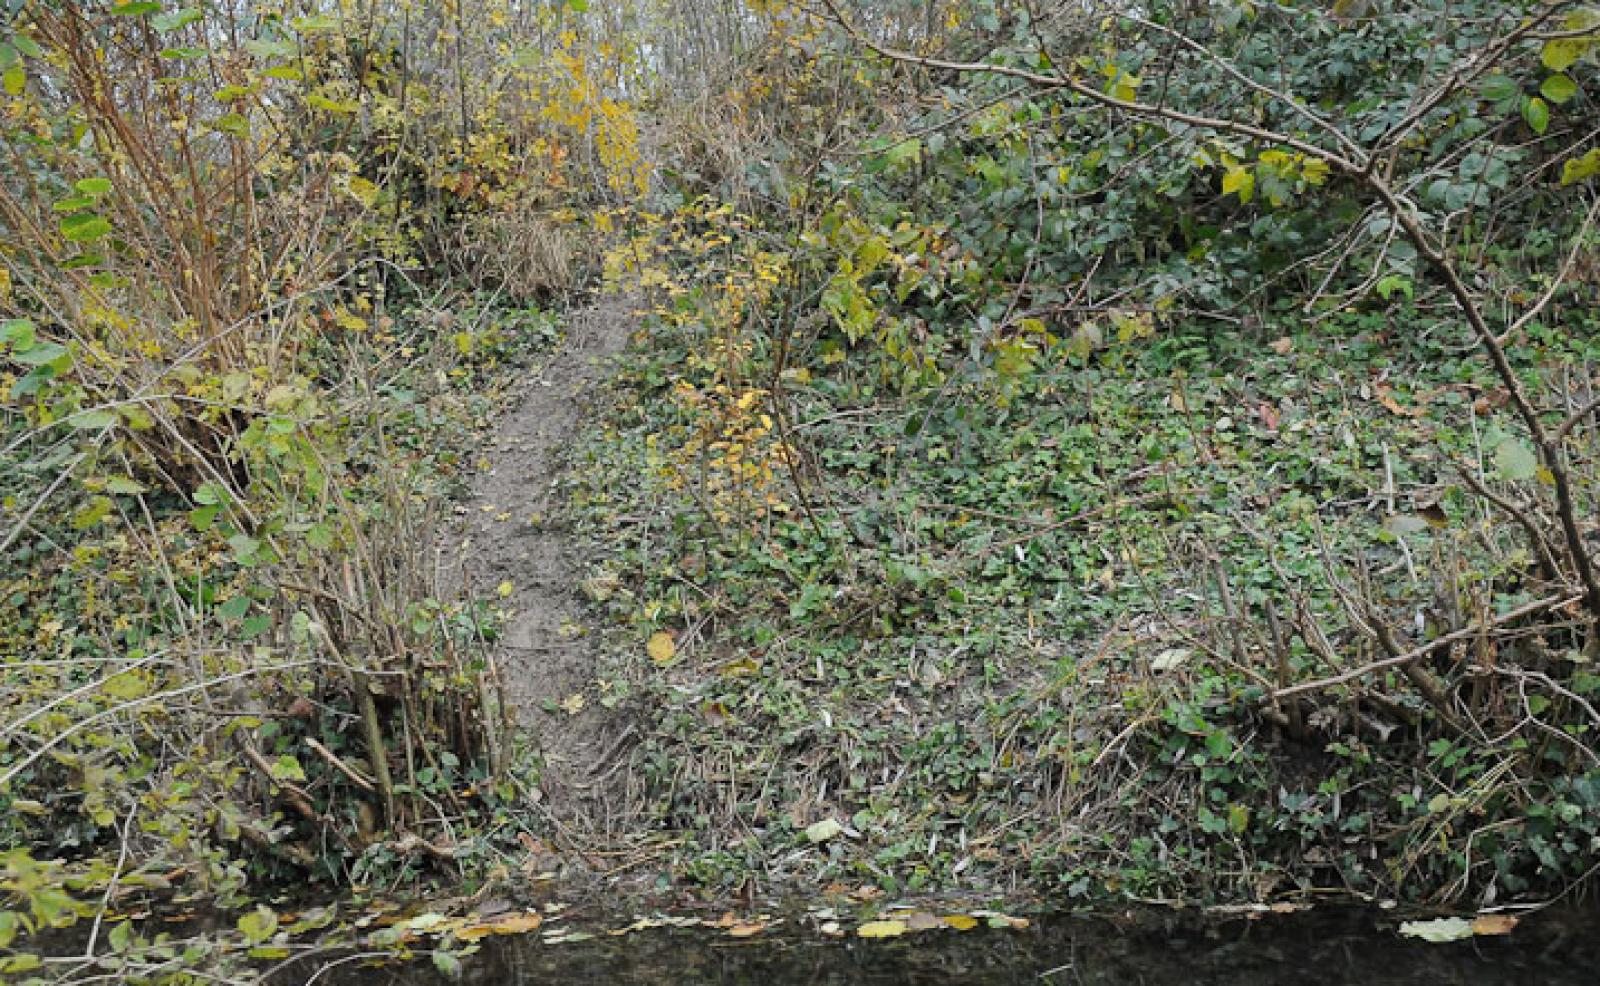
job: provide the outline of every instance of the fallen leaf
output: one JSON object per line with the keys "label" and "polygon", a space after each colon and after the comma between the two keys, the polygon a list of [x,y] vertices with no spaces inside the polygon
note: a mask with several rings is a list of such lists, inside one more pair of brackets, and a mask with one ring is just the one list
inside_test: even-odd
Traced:
{"label": "fallen leaf", "polygon": [[765,930],[767,925],[761,922],[742,922],[734,925],[727,930],[728,936],[736,938],[748,938],[759,934]]}
{"label": "fallen leaf", "polygon": [[569,715],[575,715],[582,711],[586,704],[586,700],[582,694],[574,693],[566,698],[560,703],[560,707]]}
{"label": "fallen leaf", "polygon": [[661,665],[668,663],[673,659],[676,653],[676,647],[672,635],[666,631],[656,631],[648,640],[646,649],[649,656],[656,664]]}
{"label": "fallen leaf", "polygon": [[908,929],[906,924],[897,920],[867,922],[858,927],[857,932],[858,937],[870,939],[897,937],[903,935]]}
{"label": "fallen leaf", "polygon": [[1291,337],[1284,336],[1270,342],[1269,347],[1275,352],[1280,355],[1288,355],[1293,349],[1293,341]]}
{"label": "fallen leaf", "polygon": [[966,914],[943,915],[942,920],[944,924],[957,931],[969,931],[978,926],[978,920]]}
{"label": "fallen leaf", "polygon": [[534,911],[503,916],[493,920],[463,926],[456,933],[459,938],[469,943],[491,935],[510,935],[521,934],[541,928],[543,921],[542,916]]}
{"label": "fallen leaf", "polygon": [[1407,408],[1400,404],[1392,395],[1392,388],[1387,383],[1379,382],[1373,386],[1378,402],[1393,414],[1404,417],[1419,417],[1426,413],[1422,408]]}
{"label": "fallen leaf", "polygon": [[1276,432],[1279,428],[1281,420],[1281,415],[1277,408],[1267,403],[1260,403],[1257,408],[1257,414],[1266,430]]}
{"label": "fallen leaf", "polygon": [[1480,936],[1496,936],[1509,934],[1518,924],[1518,918],[1512,915],[1502,914],[1484,914],[1476,917],[1472,923],[1473,934]]}
{"label": "fallen leaf", "polygon": [[1401,935],[1420,939],[1427,942],[1440,943],[1455,941],[1472,937],[1474,933],[1473,922],[1457,917],[1418,921],[1403,922],[1399,929]]}
{"label": "fallen leaf", "polygon": [[946,925],[941,919],[931,913],[923,912],[916,912],[909,915],[904,921],[910,931],[927,931],[942,928]]}
{"label": "fallen leaf", "polygon": [[723,665],[719,670],[719,674],[725,677],[738,677],[756,674],[759,670],[759,664],[751,658],[743,657]]}
{"label": "fallen leaf", "polygon": [[1192,652],[1186,648],[1171,648],[1160,653],[1151,660],[1151,670],[1158,673],[1168,672],[1177,668],[1187,661]]}
{"label": "fallen leaf", "polygon": [[805,829],[806,838],[813,844],[818,844],[835,837],[843,831],[843,825],[834,819],[830,818],[816,822]]}

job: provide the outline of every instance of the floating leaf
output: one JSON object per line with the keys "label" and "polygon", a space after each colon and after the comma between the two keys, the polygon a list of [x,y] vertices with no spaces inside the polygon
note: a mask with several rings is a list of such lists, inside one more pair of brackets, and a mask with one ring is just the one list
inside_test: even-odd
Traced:
{"label": "floating leaf", "polygon": [[885,920],[868,922],[858,927],[857,932],[858,937],[869,939],[876,939],[897,937],[906,933],[908,929],[904,922],[897,920]]}
{"label": "floating leaf", "polygon": [[1471,938],[1474,934],[1473,922],[1457,917],[1430,920],[1403,922],[1399,930],[1401,935],[1435,943],[1443,943]]}
{"label": "floating leaf", "polygon": [[445,915],[433,912],[424,912],[413,917],[405,922],[404,927],[410,931],[425,932],[434,929],[448,921]]}
{"label": "floating leaf", "polygon": [[463,969],[461,961],[456,955],[448,951],[437,950],[432,953],[432,960],[436,970],[447,978],[452,980],[459,979],[463,973]]}
{"label": "floating leaf", "polygon": [[1472,923],[1473,933],[1478,936],[1499,936],[1508,934],[1518,925],[1518,918],[1512,915],[1504,914],[1485,914],[1475,917]]}
{"label": "floating leaf", "polygon": [[465,942],[473,942],[492,935],[514,935],[526,933],[540,928],[543,922],[542,916],[536,910],[509,914],[491,921],[465,925],[456,931],[456,936]]}

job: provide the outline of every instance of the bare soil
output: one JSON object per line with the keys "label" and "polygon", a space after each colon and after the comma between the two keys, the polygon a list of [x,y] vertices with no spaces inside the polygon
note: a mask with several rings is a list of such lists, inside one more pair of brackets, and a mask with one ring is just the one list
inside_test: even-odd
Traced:
{"label": "bare soil", "polygon": [[570,441],[579,430],[591,394],[604,375],[607,362],[623,349],[637,322],[634,298],[604,298],[569,315],[566,339],[545,364],[522,381],[483,451],[488,468],[476,474],[461,517],[445,540],[443,563],[463,591],[477,598],[499,599],[509,584],[500,606],[506,614],[493,658],[504,692],[524,740],[531,740],[543,764],[537,798],[571,841],[585,841],[608,816],[609,779],[630,733],[596,698],[598,643],[585,625],[585,602],[578,588],[583,566],[573,556],[576,544],[560,524],[560,482]]}

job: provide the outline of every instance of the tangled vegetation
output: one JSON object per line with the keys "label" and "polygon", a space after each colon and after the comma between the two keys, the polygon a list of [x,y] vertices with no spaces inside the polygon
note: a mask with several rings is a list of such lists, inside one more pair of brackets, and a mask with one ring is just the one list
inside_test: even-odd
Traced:
{"label": "tangled vegetation", "polygon": [[[285,959],[328,915],[278,919],[283,892],[311,884],[322,897],[506,885],[528,845],[631,854],[660,888],[893,895],[937,891],[1050,900],[1300,901],[1347,896],[1464,906],[1549,900],[1580,889],[1600,864],[1600,600],[1597,436],[1600,8],[1580,2],[1175,0],[1142,6],[961,0],[689,3],[347,0],[194,4],[40,0],[0,14],[0,511],[0,974],[177,982],[197,962]],[[586,290],[647,298],[639,332],[572,451],[564,521],[591,543],[584,589],[604,627],[593,683],[624,760],[603,822],[566,828],[560,813],[598,807],[537,805],[538,750],[527,750],[495,681],[495,600],[466,595],[432,546],[504,385],[559,341],[559,307]],[[128,915],[154,902],[243,913],[224,941],[184,949]],[[72,927],[72,955],[45,960],[39,939]],[[609,833],[609,845],[563,845],[572,830]]]}
{"label": "tangled vegetation", "polygon": [[[979,4],[947,6],[937,22],[883,17],[884,8],[819,4],[807,29],[752,58],[722,140],[700,139],[668,176],[679,202],[661,230],[613,257],[620,276],[660,289],[656,331],[628,368],[575,500],[606,558],[595,577],[627,586],[607,603],[642,638],[669,635],[630,668],[656,726],[639,749],[635,812],[687,841],[674,857],[683,876],[721,887],[752,881],[1047,892],[1056,899],[1305,900],[1334,895],[1456,904],[1560,897],[1589,878],[1597,861],[1595,499],[1594,125],[1589,85],[1596,13],[1579,3],[1338,5],[1161,4],[1149,11]],[[806,829],[832,818],[847,835],[807,849]]]}

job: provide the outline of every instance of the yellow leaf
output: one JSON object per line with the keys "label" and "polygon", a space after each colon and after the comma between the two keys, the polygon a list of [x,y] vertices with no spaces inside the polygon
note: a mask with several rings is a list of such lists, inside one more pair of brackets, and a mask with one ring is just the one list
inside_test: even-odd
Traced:
{"label": "yellow leaf", "polygon": [[658,631],[649,638],[646,649],[650,658],[657,664],[665,664],[671,661],[676,653],[676,647],[672,635],[666,631]]}
{"label": "yellow leaf", "polygon": [[902,935],[908,930],[906,924],[897,920],[867,922],[857,929],[858,937],[872,939],[897,937]]}
{"label": "yellow leaf", "polygon": [[511,581],[507,580],[501,582],[497,587],[496,592],[502,598],[507,598],[514,592],[514,587]]}
{"label": "yellow leaf", "polygon": [[1248,203],[1254,195],[1255,175],[1244,167],[1234,167],[1226,171],[1222,180],[1222,191],[1224,195],[1237,193],[1240,203]]}
{"label": "yellow leaf", "polygon": [[948,926],[958,931],[968,931],[976,927],[978,923],[977,919],[965,914],[954,914],[942,916],[943,922]]}
{"label": "yellow leaf", "polygon": [[509,935],[520,934],[540,928],[542,924],[542,918],[540,914],[531,911],[518,914],[513,914],[490,921],[467,925],[459,929],[455,934],[464,941],[473,942],[491,935]]}

